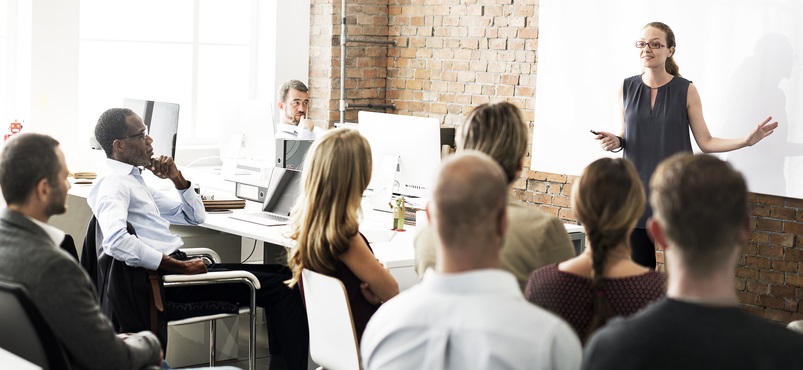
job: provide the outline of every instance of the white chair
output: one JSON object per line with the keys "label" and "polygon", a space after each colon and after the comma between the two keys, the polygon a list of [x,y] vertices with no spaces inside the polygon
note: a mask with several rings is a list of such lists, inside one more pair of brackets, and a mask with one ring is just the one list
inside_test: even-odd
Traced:
{"label": "white chair", "polygon": [[[194,275],[181,275],[175,274],[162,276],[165,288],[180,286],[239,283],[248,285],[250,291],[249,305],[240,307],[239,313],[224,313],[190,317],[185,319],[169,321],[167,326],[179,326],[209,321],[210,325],[209,338],[209,366],[215,366],[216,358],[216,320],[238,316],[243,313],[249,313],[249,370],[255,370],[256,322],[256,290],[261,288],[259,280],[250,272],[238,270],[237,271],[211,272]],[[189,256],[198,256],[206,259],[214,263],[220,263],[220,256],[214,251],[207,248],[188,248],[181,250]]]}
{"label": "white chair", "polygon": [[315,363],[321,366],[317,369],[337,370],[361,370],[359,349],[351,312],[345,288],[340,280],[305,269],[302,272],[302,288],[306,304],[309,325],[310,347],[310,356]]}

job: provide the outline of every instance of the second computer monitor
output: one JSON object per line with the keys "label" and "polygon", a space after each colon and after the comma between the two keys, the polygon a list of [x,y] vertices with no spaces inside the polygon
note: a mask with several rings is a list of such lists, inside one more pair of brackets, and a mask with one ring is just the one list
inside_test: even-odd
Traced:
{"label": "second computer monitor", "polygon": [[430,197],[435,184],[440,165],[440,121],[436,118],[430,118],[360,111],[358,115],[358,125],[360,133],[367,139],[371,147],[372,155],[372,184],[368,187],[373,189],[383,161],[386,155],[398,157],[398,165],[393,192],[401,195],[419,197]]}
{"label": "second computer monitor", "polygon": [[154,156],[164,155],[169,156],[175,159],[175,152],[177,136],[179,113],[179,104],[126,98],[124,101],[124,107],[130,109],[139,115],[148,130],[148,134],[153,140],[153,144]]}

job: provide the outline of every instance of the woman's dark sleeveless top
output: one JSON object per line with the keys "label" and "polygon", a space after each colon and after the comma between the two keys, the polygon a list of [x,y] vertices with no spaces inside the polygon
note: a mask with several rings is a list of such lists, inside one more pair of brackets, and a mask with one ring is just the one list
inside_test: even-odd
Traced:
{"label": "woman's dark sleeveless top", "polygon": [[[334,277],[338,279],[342,282],[346,289],[356,334],[359,342],[367,324],[373,314],[378,310],[379,306],[371,303],[363,296],[360,286],[362,282],[343,262],[338,259],[336,263],[336,271]],[[361,232],[360,235],[368,246],[372,253],[373,252],[367,239]]]}
{"label": "woman's dark sleeveless top", "polygon": [[[658,164],[675,153],[692,151],[689,129],[689,121],[686,108],[688,91],[691,81],[676,76],[666,84],[659,87],[654,107],[650,109],[650,87],[643,83],[640,74],[624,79],[623,92],[623,99],[625,115],[625,134],[626,146],[624,150],[624,157],[632,161],[638,172],[649,200],[649,180]],[[645,228],[646,221],[653,213],[648,201],[645,210],[636,227]]]}

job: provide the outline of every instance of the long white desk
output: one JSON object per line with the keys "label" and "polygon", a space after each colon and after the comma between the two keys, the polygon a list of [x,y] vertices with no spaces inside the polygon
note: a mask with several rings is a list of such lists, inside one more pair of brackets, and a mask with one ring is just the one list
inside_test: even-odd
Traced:
{"label": "long white desk", "polygon": [[[415,227],[407,225],[405,232],[395,232],[390,230],[392,223],[392,214],[373,211],[365,211],[366,216],[360,225],[360,230],[368,239],[371,247],[378,260],[388,268],[399,284],[401,289],[406,289],[418,282],[413,268],[414,260],[413,238],[415,234]],[[230,234],[262,241],[288,248],[292,246],[288,237],[289,227],[285,225],[279,226],[265,226],[235,219],[230,217],[233,212],[255,212],[261,209],[261,205],[255,202],[246,202],[246,208],[223,213],[213,212],[208,213],[206,221],[199,226],[206,228]]]}
{"label": "long white desk", "polygon": [[[376,256],[391,272],[403,290],[419,282],[414,270],[414,254],[413,241],[416,231],[415,227],[406,225],[406,232],[396,232],[390,231],[392,223],[392,213],[375,211],[365,201],[363,207],[364,217],[360,225],[360,231],[367,237]],[[231,213],[223,212],[208,212],[206,221],[200,227],[236,237],[253,239],[288,248],[292,245],[286,235],[290,234],[287,226],[265,226],[230,218]],[[218,199],[233,198],[234,183],[223,179],[207,168],[183,169],[183,171],[188,179],[201,186],[202,193],[207,196],[213,195]],[[585,236],[580,225],[564,224],[573,242],[578,253],[583,249]],[[72,196],[85,199],[88,195],[91,185],[74,185],[69,192]],[[234,210],[231,212],[255,212],[261,210],[261,204],[247,200],[245,209]],[[167,191],[172,191],[172,184],[162,179],[162,187]],[[198,229],[192,227],[184,227],[179,230],[187,230]],[[78,225],[86,225],[87,219]]]}

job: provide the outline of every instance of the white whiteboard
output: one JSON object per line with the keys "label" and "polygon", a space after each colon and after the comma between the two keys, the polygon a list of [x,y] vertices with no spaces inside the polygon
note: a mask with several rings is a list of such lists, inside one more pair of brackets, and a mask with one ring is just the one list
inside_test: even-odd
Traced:
{"label": "white whiteboard", "polygon": [[781,124],[773,135],[753,147],[721,155],[745,174],[751,192],[803,198],[803,21],[803,0],[685,0],[667,1],[617,0],[601,2],[592,0],[540,0],[539,38],[534,128],[531,169],[562,174],[579,175],[587,164],[600,157],[617,155],[601,151],[589,129],[618,133],[621,127],[620,108],[617,92],[624,78],[641,73],[641,64],[634,43],[639,37],[642,25],[652,21],[660,21],[669,25],[675,33],[677,45],[675,55],[681,74],[696,85],[701,96],[705,118],[712,135],[725,138],[743,137],[769,114]]}

